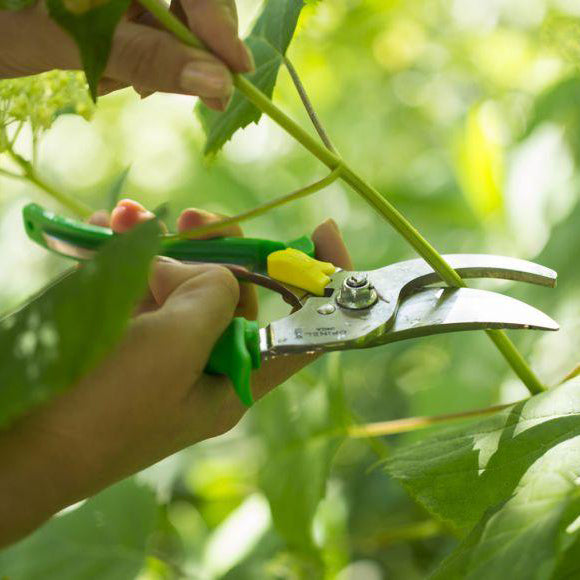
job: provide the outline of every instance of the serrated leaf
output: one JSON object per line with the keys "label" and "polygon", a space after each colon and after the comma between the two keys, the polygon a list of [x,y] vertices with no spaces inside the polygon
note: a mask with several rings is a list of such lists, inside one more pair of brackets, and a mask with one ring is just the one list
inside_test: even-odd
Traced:
{"label": "serrated leaf", "polygon": [[149,264],[157,249],[159,228],[156,222],[151,221],[141,225],[128,233],[117,237],[107,244],[95,259],[48,288],[19,311],[0,322],[0,347],[4,359],[0,367],[0,426],[4,426],[34,405],[44,402],[75,383],[80,377],[96,365],[120,338],[137,301],[146,289]]}
{"label": "serrated leaf", "polygon": [[124,580],[136,578],[144,564],[147,542],[155,527],[157,516],[157,508],[153,491],[146,486],[137,484],[132,478],[104,491],[70,513],[57,516],[33,534],[13,547],[3,551],[0,555],[0,568],[2,577],[17,580],[74,580],[94,578],[101,580]]}
{"label": "serrated leaf", "polygon": [[[294,34],[300,13],[304,5],[303,0],[268,0],[250,35],[246,41],[254,57],[256,71],[247,78],[269,97],[272,96],[280,66],[283,62],[284,56]],[[225,112],[219,113],[211,110],[201,103],[198,106],[198,114],[206,135],[205,155],[216,154],[238,129],[246,127],[253,122],[258,123],[262,113],[253,105],[236,89],[230,104]]]}
{"label": "serrated leaf", "polygon": [[260,484],[270,504],[275,527],[290,548],[304,554],[314,554],[316,550],[312,536],[312,522],[318,506],[325,493],[332,460],[342,441],[348,419],[343,393],[343,384],[340,376],[339,355],[334,354],[328,358],[332,370],[330,379],[312,389],[308,385],[296,384],[293,389],[287,387],[279,388],[260,403],[256,409],[259,431],[266,447],[267,457],[260,475]]}
{"label": "serrated leaf", "polygon": [[73,37],[80,51],[83,66],[92,97],[96,101],[98,83],[105,70],[111,49],[113,36],[118,23],[130,4],[130,0],[109,0],[103,4],[97,5],[83,12],[71,12],[62,0],[47,0],[47,5],[51,18]]}
{"label": "serrated leaf", "polygon": [[467,537],[443,566],[436,577],[448,579],[457,578],[474,580],[501,577],[500,570],[509,570],[510,579],[549,578],[570,542],[575,540],[577,531],[571,524],[580,514],[580,490],[578,483],[580,468],[580,381],[573,381],[515,406],[486,420],[449,430],[400,451],[386,463],[387,470],[407,488],[413,496],[433,514]]}
{"label": "serrated leaf", "polygon": [[266,41],[281,54],[285,54],[294,34],[301,11],[305,3],[301,0],[268,0],[262,13],[256,22],[249,37],[256,37],[261,38]]}

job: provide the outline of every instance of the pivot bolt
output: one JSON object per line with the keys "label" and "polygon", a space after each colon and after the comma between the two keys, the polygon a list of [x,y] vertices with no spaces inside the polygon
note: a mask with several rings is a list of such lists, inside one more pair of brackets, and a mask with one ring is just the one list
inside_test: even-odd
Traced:
{"label": "pivot bolt", "polygon": [[346,283],[349,287],[354,288],[360,288],[366,286],[368,283],[368,278],[366,274],[362,273],[355,273],[347,278]]}
{"label": "pivot bolt", "polygon": [[368,308],[375,304],[378,298],[377,294],[373,287],[368,280],[368,276],[364,273],[356,273],[351,275],[344,281],[336,299],[337,302],[341,307],[353,310],[359,310]]}

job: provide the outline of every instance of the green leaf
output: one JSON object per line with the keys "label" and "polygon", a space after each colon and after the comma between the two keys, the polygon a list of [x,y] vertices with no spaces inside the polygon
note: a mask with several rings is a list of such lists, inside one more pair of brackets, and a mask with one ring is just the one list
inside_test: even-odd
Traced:
{"label": "green leaf", "polygon": [[65,30],[72,36],[78,46],[92,98],[96,101],[98,83],[104,72],[107,64],[112,44],[112,39],[117,25],[130,4],[130,0],[110,0],[103,4],[99,4],[83,12],[72,12],[67,8],[62,0],[47,0],[47,6],[51,17]]}
{"label": "green leaf", "polygon": [[[246,41],[254,57],[256,70],[247,78],[270,98],[273,93],[279,69],[283,62],[286,51],[292,39],[304,2],[300,0],[268,0],[262,13]],[[236,89],[228,109],[222,113],[211,110],[201,103],[198,107],[198,114],[206,135],[205,155],[216,154],[238,129],[243,128],[253,122],[258,123],[262,112],[253,105]]]}
{"label": "green leaf", "polygon": [[115,207],[125,186],[131,168],[132,167],[128,166],[115,176],[109,187],[105,197],[106,197],[105,202],[111,212]]}
{"label": "green leaf", "polygon": [[387,462],[387,470],[407,488],[413,496],[433,514],[467,537],[435,576],[439,578],[484,579],[502,577],[502,571],[509,570],[511,580],[534,578],[549,578],[569,544],[576,539],[578,526],[573,525],[580,512],[580,381],[572,381],[482,421],[446,431],[426,440],[403,449]]}
{"label": "green leaf", "polygon": [[325,493],[332,460],[342,441],[348,419],[343,394],[343,384],[340,376],[339,355],[328,356],[331,369],[331,378],[314,388],[299,382],[278,389],[257,405],[256,410],[259,431],[266,447],[267,455],[260,477],[261,486],[269,501],[275,526],[290,548],[305,554],[316,552],[312,535],[312,522],[318,506]]}
{"label": "green leaf", "polygon": [[501,216],[504,204],[503,184],[504,180],[504,162],[503,149],[497,137],[499,122],[492,108],[478,105],[473,107],[468,116],[461,136],[458,140],[456,146],[456,169],[461,189],[470,205],[481,220],[485,221],[493,217],[497,218]]}
{"label": "green leaf", "polygon": [[12,578],[16,580],[80,580],[97,578],[101,580],[124,580],[136,578],[144,564],[147,542],[155,527],[157,519],[157,508],[153,491],[146,486],[137,484],[133,479],[128,479],[106,490],[88,501],[74,511],[55,517],[33,534],[13,547],[0,552],[0,568],[3,578]]}
{"label": "green leaf", "polygon": [[4,10],[15,11],[21,10],[33,4],[34,4],[35,0],[0,0],[0,10]]}
{"label": "green leaf", "polygon": [[52,285],[20,310],[0,322],[0,348],[3,353],[3,360],[0,366],[0,427],[35,405],[44,402],[59,392],[71,386],[84,374],[96,365],[120,338],[137,301],[143,294],[146,287],[149,264],[157,249],[159,228],[157,222],[151,221],[141,225],[128,233],[117,237],[105,246],[96,258],[57,283]]}

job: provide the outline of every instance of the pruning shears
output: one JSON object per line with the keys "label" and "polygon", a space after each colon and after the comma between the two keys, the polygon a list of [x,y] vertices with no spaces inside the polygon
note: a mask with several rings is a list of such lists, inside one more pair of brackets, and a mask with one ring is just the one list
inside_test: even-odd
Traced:
{"label": "pruning shears", "polygon": [[[263,360],[295,354],[369,348],[403,340],[448,332],[489,329],[517,329],[558,330],[558,324],[544,313],[521,301],[493,292],[475,289],[441,287],[442,279],[423,259],[400,262],[373,271],[346,271],[313,258],[314,244],[310,238],[303,237],[288,243],[248,238],[216,238],[209,240],[162,240],[160,254],[186,262],[221,263],[239,278],[278,292],[293,308],[293,313],[260,329],[255,321],[235,318],[214,347],[205,372],[227,375],[241,401],[248,406],[252,404],[251,371],[260,367]],[[50,213],[36,204],[28,204],[23,211],[25,230],[31,239],[51,251],[76,260],[90,260],[103,244],[117,235],[108,228],[90,225]],[[557,275],[553,270],[525,260],[485,254],[457,254],[443,256],[462,278],[497,278],[555,287]]]}

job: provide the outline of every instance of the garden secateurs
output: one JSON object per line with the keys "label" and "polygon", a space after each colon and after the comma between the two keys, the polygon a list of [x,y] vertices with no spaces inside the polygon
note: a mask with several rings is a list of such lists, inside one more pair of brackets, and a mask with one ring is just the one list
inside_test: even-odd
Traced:
{"label": "garden secateurs", "polygon": [[[245,238],[216,238],[209,240],[162,240],[160,254],[186,262],[220,263],[231,270],[237,278],[257,284],[279,293],[293,308],[293,313],[260,329],[255,321],[235,317],[215,346],[206,369],[208,373],[228,375],[242,403],[252,405],[251,371],[260,367],[264,359],[295,354],[369,348],[407,339],[448,332],[489,329],[519,329],[558,330],[558,324],[542,312],[518,300],[493,292],[475,289],[442,287],[441,277],[422,259],[401,262],[371,271],[346,271],[313,258],[314,244],[307,236],[286,244],[268,240]],[[89,260],[100,247],[115,235],[112,230],[75,221],[48,212],[36,204],[28,204],[23,211],[25,229],[30,238],[51,251],[79,260]],[[555,287],[557,275],[553,270],[528,261],[500,256],[479,254],[456,254],[443,256],[462,278],[497,278]]]}

